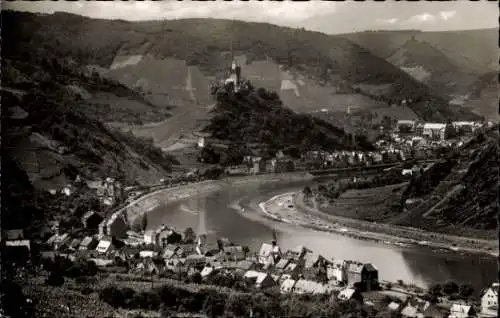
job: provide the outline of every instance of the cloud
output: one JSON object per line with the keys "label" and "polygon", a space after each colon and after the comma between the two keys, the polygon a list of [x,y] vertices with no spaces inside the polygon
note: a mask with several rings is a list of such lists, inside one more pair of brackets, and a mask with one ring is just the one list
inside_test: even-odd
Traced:
{"label": "cloud", "polygon": [[447,20],[451,19],[452,18],[456,15],[456,11],[441,11],[440,14],[441,19],[446,21]]}
{"label": "cloud", "polygon": [[6,5],[11,9],[27,11],[51,13],[58,11],[64,11],[92,17],[112,19],[137,20],[197,18],[220,18],[275,23],[275,24],[292,23],[326,13],[333,14],[338,4],[315,0],[301,3],[293,2],[283,2],[267,1],[263,2],[225,1],[209,2],[176,1],[157,1],[159,2],[147,1],[123,2],[81,2],[76,3],[44,2],[33,3],[25,2],[10,2]]}
{"label": "cloud", "polygon": [[404,1],[368,2],[334,2],[315,0],[307,2],[273,1],[187,1],[165,0],[163,1],[140,1],[135,2],[115,1],[80,1],[76,2],[48,1],[15,1],[2,3],[5,9],[10,9],[35,12],[52,13],[56,11],[63,11],[95,18],[108,19],[120,19],[133,21],[196,18],[217,18],[269,23],[288,27],[302,27],[311,30],[334,34],[377,29],[381,28],[391,30],[403,29],[440,30],[485,28],[498,27],[498,10],[495,1],[479,1],[472,5],[465,1],[431,1],[409,2]]}
{"label": "cloud", "polygon": [[394,24],[398,22],[400,20],[397,18],[391,18],[387,19],[376,19],[377,22],[383,24]]}
{"label": "cloud", "polygon": [[434,15],[427,13],[421,13],[410,18],[409,21],[409,22],[418,23],[424,23],[433,22],[437,19],[436,18]]}

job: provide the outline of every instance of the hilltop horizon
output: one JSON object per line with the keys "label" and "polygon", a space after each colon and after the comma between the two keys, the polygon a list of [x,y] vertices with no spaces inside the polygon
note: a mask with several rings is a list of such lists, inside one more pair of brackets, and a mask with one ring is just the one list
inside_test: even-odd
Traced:
{"label": "hilltop horizon", "polygon": [[241,21],[267,23],[282,26],[339,35],[349,33],[372,31],[395,31],[418,30],[424,32],[460,31],[497,28],[496,10],[491,10],[489,2],[477,3],[473,6],[463,2],[429,3],[415,3],[402,5],[397,3],[333,3],[314,1],[303,3],[275,2],[241,3],[226,3],[194,4],[182,2],[165,1],[165,2],[107,3],[29,3],[7,2],[4,9],[37,13],[46,13],[63,12],[97,19],[135,21],[163,21],[196,18],[211,18],[216,17]]}

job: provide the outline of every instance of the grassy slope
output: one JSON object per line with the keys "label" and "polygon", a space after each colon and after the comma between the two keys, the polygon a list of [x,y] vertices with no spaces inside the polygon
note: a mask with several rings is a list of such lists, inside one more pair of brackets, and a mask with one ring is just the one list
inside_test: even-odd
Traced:
{"label": "grassy slope", "polygon": [[[222,56],[221,52],[229,50],[232,41],[234,51],[246,54],[249,60],[269,58],[312,77],[317,81],[324,81],[333,86],[351,86],[357,84],[381,85],[391,83],[391,87],[379,99],[391,103],[410,98],[414,101],[410,107],[421,117],[427,119],[440,119],[454,116],[454,112],[447,106],[446,101],[429,93],[425,85],[419,84],[402,71],[342,37],[329,36],[319,33],[280,27],[274,25],[210,19],[195,19],[170,21],[129,23],[122,21],[95,20],[62,13],[44,16],[6,12],[4,16],[4,27],[7,36],[6,42],[17,42],[16,49],[6,49],[6,56],[22,55],[19,49],[25,47],[35,48],[39,51],[50,52],[59,56],[72,55],[82,63],[109,67],[117,54],[148,54],[160,57],[174,57],[187,60],[189,64],[196,64],[205,72],[211,75],[220,75],[227,66],[227,59]],[[361,90],[363,94],[373,95],[369,92]],[[108,30],[104,35],[101,30]]]}

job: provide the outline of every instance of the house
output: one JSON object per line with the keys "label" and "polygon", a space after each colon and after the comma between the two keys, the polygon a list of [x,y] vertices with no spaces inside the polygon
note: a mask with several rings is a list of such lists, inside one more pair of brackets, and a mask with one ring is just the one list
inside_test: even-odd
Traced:
{"label": "house", "polygon": [[335,281],[344,283],[347,282],[347,268],[346,270],[347,265],[346,261],[342,260],[333,260],[333,262],[332,263],[327,265],[327,278],[330,280],[335,280]]}
{"label": "house", "polygon": [[4,249],[2,251],[2,256],[5,259],[9,259],[13,261],[18,264],[23,263],[29,260],[30,256],[31,250],[30,240],[21,239],[19,240],[11,240],[5,241]]}
{"label": "house", "polygon": [[182,235],[177,232],[172,228],[170,228],[164,227],[166,228],[161,228],[157,233],[157,241],[159,246],[164,247],[168,244],[173,243],[173,244],[178,243],[182,240]]}
{"label": "house", "polygon": [[116,212],[108,219],[104,219],[99,225],[99,233],[102,237],[102,235],[108,235],[110,236],[121,237],[125,236],[128,229],[128,224],[125,213],[121,212]]}
{"label": "house", "polygon": [[352,288],[345,288],[339,293],[338,298],[339,300],[344,301],[348,301],[352,299],[362,302],[363,302],[363,297],[359,290]]}
{"label": "house", "polygon": [[477,123],[473,122],[460,121],[451,122],[453,127],[459,134],[470,133],[474,132],[478,126]]}
{"label": "house", "polygon": [[327,287],[323,284],[309,280],[301,279],[299,279],[296,283],[294,287],[294,292],[298,294],[323,294],[328,292],[328,291]]}
{"label": "house", "polygon": [[422,135],[428,138],[428,139],[439,140],[444,140],[446,136],[445,137],[445,132],[447,125],[443,123],[425,123],[423,127]]}
{"label": "house", "polygon": [[292,277],[297,279],[301,276],[302,276],[304,268],[304,260],[297,260],[299,261],[294,261],[290,262],[286,267],[285,266],[284,273],[288,274]]}
{"label": "house", "polygon": [[499,283],[494,283],[487,289],[486,289],[482,295],[481,300],[481,314],[488,315],[496,315],[498,310],[498,299]]}
{"label": "house", "polygon": [[253,270],[257,267],[255,263],[251,261],[247,260],[244,260],[237,262],[235,266],[238,271],[245,271]]}
{"label": "house", "polygon": [[398,132],[403,133],[410,133],[415,131],[416,127],[416,121],[412,120],[398,120],[397,123],[397,128]]}
{"label": "house", "polygon": [[73,251],[76,251],[79,247],[81,243],[82,240],[77,238],[76,238],[72,240],[68,246],[69,249]]}
{"label": "house", "polygon": [[100,267],[104,267],[112,265],[114,261],[109,259],[97,258],[91,258],[90,261],[93,261],[96,265],[96,266]]}
{"label": "house", "polygon": [[82,223],[85,229],[90,229],[94,230],[98,229],[99,225],[103,220],[103,218],[100,214],[92,210],[87,212],[82,216]]}
{"label": "house", "polygon": [[223,249],[220,253],[222,258],[227,261],[237,261],[244,260],[246,255],[244,250],[242,246],[227,246],[223,248]]}
{"label": "house", "polygon": [[312,253],[308,253],[303,256],[304,264],[304,268],[309,269],[315,267],[322,267],[326,268],[327,265],[331,263],[331,262],[326,259],[326,258],[319,254]]}
{"label": "house", "polygon": [[181,250],[179,246],[170,244],[164,248],[162,255],[162,258],[167,259],[169,259],[175,257],[175,256],[179,257],[183,256],[180,253]]}
{"label": "house", "polygon": [[275,286],[276,286],[276,282],[268,273],[249,270],[251,271],[247,271],[244,275],[244,278],[248,279],[255,280],[255,287],[264,289],[265,288],[269,288]]}
{"label": "house", "polygon": [[432,305],[427,301],[423,301],[419,299],[412,299],[407,302],[406,306],[402,309],[401,314],[403,317],[408,318],[424,318],[424,314],[423,313]]}
{"label": "house", "polygon": [[158,252],[151,250],[143,250],[139,252],[139,257],[142,258],[154,258],[158,256]]}
{"label": "house", "polygon": [[400,304],[396,302],[392,301],[387,307],[390,311],[398,311],[400,308]]}
{"label": "house", "polygon": [[304,257],[307,253],[312,253],[312,251],[306,247],[302,245],[299,245],[293,249],[286,252],[286,257],[295,259],[299,259]]}
{"label": "house", "polygon": [[453,303],[450,309],[450,314],[448,318],[466,318],[475,316],[475,312],[472,306],[463,304],[461,304]]}
{"label": "house", "polygon": [[49,238],[47,242],[46,243],[54,248],[54,250],[58,250],[61,249],[69,243],[70,238],[68,233],[61,234],[63,235],[56,234]]}
{"label": "house", "polygon": [[356,287],[363,291],[368,291],[375,290],[379,288],[378,277],[378,271],[372,264],[368,263],[364,264],[356,262],[349,262],[347,265],[347,283],[352,287]]}
{"label": "house", "polygon": [[114,250],[114,246],[113,246],[111,237],[104,236],[106,237],[101,238],[96,248],[96,251],[100,254],[106,254]]}
{"label": "house", "polygon": [[263,243],[259,251],[258,258],[259,263],[264,265],[267,266],[277,263],[281,257],[281,250],[279,246],[277,245],[276,241],[272,241],[271,245],[267,243]]}
{"label": "house", "polygon": [[275,269],[282,271],[292,262],[292,259],[290,258],[281,258],[275,266]]}
{"label": "house", "polygon": [[433,304],[430,304],[424,309],[423,314],[424,318],[443,318],[444,314],[443,314],[442,310],[439,309],[437,305]]}
{"label": "house", "polygon": [[253,158],[252,167],[252,171],[254,175],[257,174],[265,173],[266,171],[266,162],[263,158],[259,157],[255,157],[257,158]]}
{"label": "house", "polygon": [[202,278],[205,278],[211,275],[216,273],[222,269],[223,269],[223,267],[220,263],[214,262],[210,264],[207,264],[202,270],[200,274],[201,274]]}
{"label": "house", "polygon": [[157,232],[154,230],[146,230],[144,233],[144,242],[146,245],[150,244],[157,245],[158,243]]}
{"label": "house", "polygon": [[206,138],[204,137],[200,137],[198,140],[198,144],[197,142],[198,148],[203,148],[207,145],[206,140]]}
{"label": "house", "polygon": [[294,287],[297,281],[289,278],[287,279],[285,279],[281,284],[280,288],[280,292],[284,294],[293,292]]}
{"label": "house", "polygon": [[186,271],[187,265],[186,267],[185,260],[186,259],[178,258],[173,258],[175,259],[171,259],[165,260],[165,265],[166,269],[177,273]]}
{"label": "house", "polygon": [[160,260],[151,258],[145,258],[145,259],[138,263],[136,267],[137,270],[144,272],[151,275],[155,275],[159,274],[162,269],[164,263]]}
{"label": "house", "polygon": [[189,255],[195,254],[197,253],[196,248],[196,246],[192,244],[178,244],[179,248],[177,252],[177,255],[180,257],[186,257]]}
{"label": "house", "polygon": [[206,257],[202,255],[192,254],[194,255],[188,255],[184,260],[186,266],[189,267],[201,267],[205,265],[206,263]]}
{"label": "house", "polygon": [[97,241],[94,237],[90,236],[86,236],[81,242],[79,246],[79,250],[91,250],[96,248],[98,242]]}
{"label": "house", "polygon": [[2,240],[20,240],[24,239],[24,231],[21,229],[13,229],[9,230],[6,230],[2,231]]}
{"label": "house", "polygon": [[292,160],[288,160],[276,158],[275,158],[271,160],[271,171],[274,173],[292,172],[295,169],[294,164]]}
{"label": "house", "polygon": [[421,313],[417,307],[410,305],[406,305],[401,312],[401,316],[405,318],[425,318],[423,317],[423,313]]}
{"label": "house", "polygon": [[222,242],[212,233],[208,233],[206,234],[202,234],[198,236],[197,241],[197,245],[196,250],[199,255],[214,255],[218,253],[222,250]]}

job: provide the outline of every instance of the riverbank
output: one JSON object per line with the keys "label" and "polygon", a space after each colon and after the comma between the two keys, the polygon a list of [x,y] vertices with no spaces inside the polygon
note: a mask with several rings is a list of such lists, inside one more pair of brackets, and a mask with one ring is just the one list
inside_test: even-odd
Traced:
{"label": "riverbank", "polygon": [[[486,240],[448,235],[439,233],[430,232],[419,229],[359,220],[327,214],[317,209],[306,205],[304,201],[304,197],[302,193],[294,193],[291,198],[296,214],[304,220],[307,226],[338,233],[349,236],[372,240],[388,244],[403,246],[425,246],[437,249],[443,249],[462,252],[486,254],[498,257],[498,241],[492,240]],[[280,208],[274,211],[280,213]]]}
{"label": "riverbank", "polygon": [[302,193],[285,193],[274,197],[258,205],[264,216],[275,221],[291,224],[320,231],[330,232],[357,239],[374,241],[380,243],[404,247],[419,246],[424,246],[436,249],[443,249],[457,252],[476,253],[498,256],[498,242],[452,236],[428,232],[417,229],[407,228],[340,217],[329,215],[305,205],[303,199]]}
{"label": "riverbank", "polygon": [[160,189],[144,195],[136,199],[118,211],[126,213],[129,224],[133,224],[137,218],[153,210],[163,203],[169,202],[173,202],[199,195],[207,195],[223,189],[226,187],[245,186],[250,186],[260,184],[266,184],[286,181],[290,182],[297,181],[305,181],[312,180],[315,178],[307,173],[300,172],[296,173],[292,173],[264,175],[233,177],[229,177],[216,180],[210,180],[183,185],[175,187]]}

